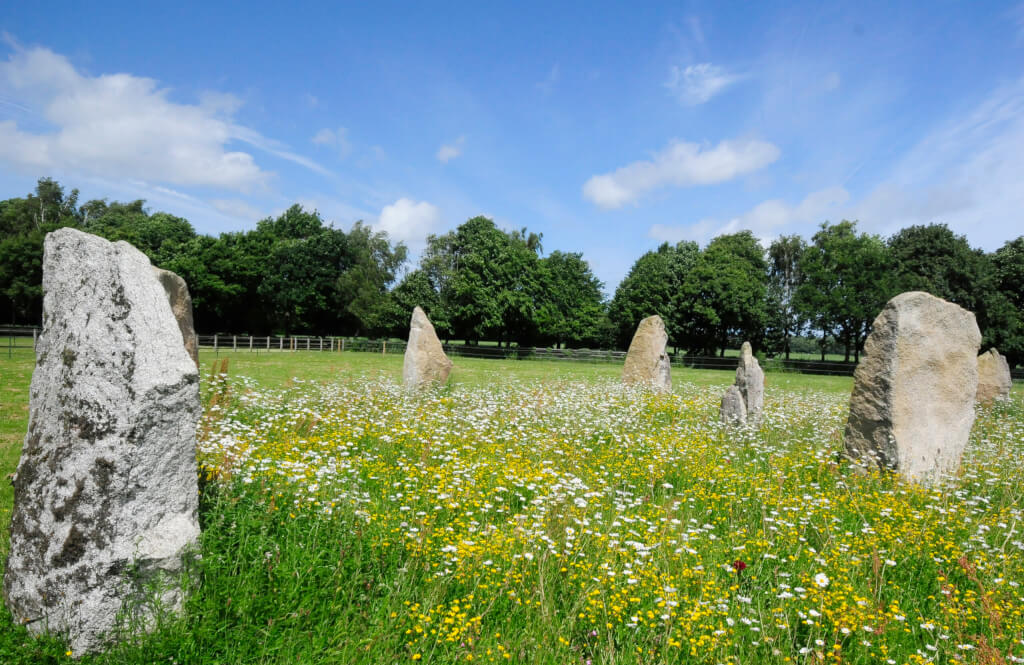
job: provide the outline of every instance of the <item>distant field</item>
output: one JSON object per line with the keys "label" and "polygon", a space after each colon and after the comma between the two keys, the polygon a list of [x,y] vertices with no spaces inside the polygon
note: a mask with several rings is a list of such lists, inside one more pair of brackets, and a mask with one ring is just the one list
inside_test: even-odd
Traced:
{"label": "distant field", "polygon": [[[183,617],[104,655],[82,659],[84,664],[329,663],[733,663],[1000,663],[1024,659],[1024,544],[1018,534],[1024,519],[1024,404],[1021,385],[1010,404],[980,411],[961,474],[947,493],[906,486],[891,476],[858,473],[837,459],[852,378],[768,373],[764,424],[757,430],[729,430],[718,424],[718,403],[732,372],[673,368],[674,394],[660,397],[619,385],[620,365],[457,358],[449,386],[416,397],[399,388],[402,356],[364,353],[204,353],[201,360],[206,409],[198,448],[206,487],[201,495],[202,551],[198,590],[189,600]],[[26,423],[31,355],[0,361],[3,416],[0,451],[4,475],[13,470]],[[0,663],[51,663],[69,660],[58,640],[31,640],[0,608]],[[0,488],[0,522],[10,521],[10,486]]]}

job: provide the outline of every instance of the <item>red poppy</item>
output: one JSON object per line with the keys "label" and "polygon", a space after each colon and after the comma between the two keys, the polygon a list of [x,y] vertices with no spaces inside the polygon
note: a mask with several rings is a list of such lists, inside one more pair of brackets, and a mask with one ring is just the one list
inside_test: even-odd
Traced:
{"label": "red poppy", "polygon": [[747,564],[741,560],[736,560],[732,563],[732,567],[738,575],[747,567]]}

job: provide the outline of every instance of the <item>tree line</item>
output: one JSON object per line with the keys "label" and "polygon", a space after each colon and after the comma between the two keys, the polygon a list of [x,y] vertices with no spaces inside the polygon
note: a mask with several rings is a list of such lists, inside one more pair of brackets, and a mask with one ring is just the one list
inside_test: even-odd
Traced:
{"label": "tree line", "polygon": [[987,346],[997,346],[1015,365],[1024,362],[1024,235],[991,252],[982,252],[941,224],[907,227],[887,239],[858,231],[856,222],[824,223],[809,241],[795,235],[776,238],[766,250],[749,230],[716,237],[702,249],[695,242],[666,243],[638,258],[609,301],[581,252],[543,251],[543,234],[499,228],[487,217],[474,217],[448,233],[430,236],[417,266],[407,269],[407,248],[358,221],[346,232],[297,205],[258,222],[254,229],[215,236],[198,234],[186,219],[146,209],[144,202],[78,201],[78,190],[67,193],[58,182],[44,177],[28,196],[0,201],[0,307],[12,324],[37,324],[40,319],[42,243],[47,232],[67,225],[113,240],[127,240],[149,256],[154,264],[182,275],[191,288],[197,330],[255,334],[307,333],[405,337],[412,307],[424,307],[442,338],[475,344],[485,340],[508,344],[625,349],[640,319],[657,312],[665,321],[672,347],[697,354],[718,354],[746,339],[767,353],[784,355],[813,346],[824,358],[826,351],[839,350],[849,360],[857,360],[873,320],[888,299],[905,290],[925,290],[975,312]]}

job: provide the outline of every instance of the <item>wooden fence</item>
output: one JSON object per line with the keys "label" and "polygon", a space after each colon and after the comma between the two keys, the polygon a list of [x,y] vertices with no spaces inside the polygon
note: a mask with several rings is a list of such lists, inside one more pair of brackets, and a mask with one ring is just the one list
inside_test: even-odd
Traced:
{"label": "wooden fence", "polygon": [[[398,340],[373,340],[336,336],[260,336],[225,334],[197,335],[199,347],[218,354],[223,351],[264,353],[305,351],[334,353],[355,352],[390,354],[405,354],[406,342]],[[536,347],[513,347],[443,344],[444,350],[451,357],[527,360],[554,360],[572,362],[623,364],[626,352],[613,350],[559,349]],[[761,359],[762,367],[769,372],[791,372],[807,374],[852,376],[856,363],[801,360],[786,360],[780,357]],[[0,328],[0,354],[6,349],[9,358],[15,350],[33,348],[39,333],[38,328]],[[736,370],[737,357],[712,357],[675,354],[670,357],[672,366],[700,369]],[[1013,381],[1024,381],[1024,367],[1011,370]]]}

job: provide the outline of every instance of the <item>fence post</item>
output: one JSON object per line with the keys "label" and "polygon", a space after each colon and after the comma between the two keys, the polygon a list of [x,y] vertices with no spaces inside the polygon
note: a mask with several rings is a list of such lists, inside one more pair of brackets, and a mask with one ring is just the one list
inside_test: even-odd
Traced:
{"label": "fence post", "polygon": [[10,336],[9,337],[9,342],[8,349],[9,353],[8,354],[10,359],[12,357],[13,339],[13,335],[12,335]]}
{"label": "fence post", "polygon": [[250,353],[253,349],[253,337],[251,334],[249,337],[249,347]]}
{"label": "fence post", "polygon": [[33,351],[35,351],[37,342],[38,331],[35,329],[33,329]]}
{"label": "fence post", "polygon": [[323,338],[321,337],[319,337],[319,349],[322,353],[323,349]]}
{"label": "fence post", "polygon": [[215,355],[218,355],[218,334],[215,333],[214,338],[214,345]]}
{"label": "fence post", "polygon": [[382,355],[385,354],[386,354],[386,340],[382,342]]}
{"label": "fence post", "polygon": [[342,338],[340,346],[340,351],[342,352],[344,351],[345,343],[345,338]]}
{"label": "fence post", "polygon": [[282,336],[283,337],[279,337],[279,350],[283,351],[283,341],[284,337]]}
{"label": "fence post", "polygon": [[233,351],[237,351],[237,335],[233,335],[232,337],[233,347]]}
{"label": "fence post", "polygon": [[309,351],[310,349],[310,339],[307,335],[306,340],[306,350]]}

